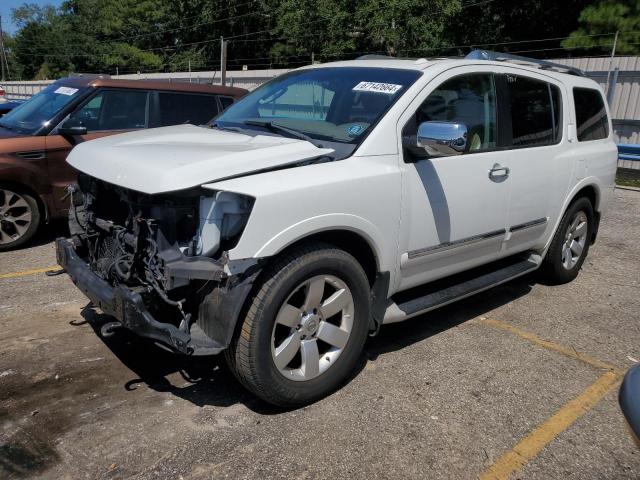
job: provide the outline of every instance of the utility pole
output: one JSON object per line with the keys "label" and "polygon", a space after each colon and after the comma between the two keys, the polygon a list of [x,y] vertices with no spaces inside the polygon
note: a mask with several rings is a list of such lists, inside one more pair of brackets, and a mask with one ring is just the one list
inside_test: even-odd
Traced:
{"label": "utility pole", "polygon": [[[610,59],[609,67],[607,75],[606,91],[608,100],[613,95],[609,95],[610,91],[610,78],[612,71],[613,66],[613,62],[615,55],[617,44],[619,33],[619,31],[616,31],[612,48]],[[613,88],[615,91],[615,83]],[[612,102],[612,97],[611,100]]]}
{"label": "utility pole", "polygon": [[5,70],[6,56],[2,27],[2,17],[0,14],[0,57],[1,75],[1,79],[4,83],[5,79]]}
{"label": "utility pole", "polygon": [[225,86],[226,82],[226,78],[227,56],[227,43],[221,35],[220,40],[220,49],[221,63],[220,67],[221,73],[221,86]]}

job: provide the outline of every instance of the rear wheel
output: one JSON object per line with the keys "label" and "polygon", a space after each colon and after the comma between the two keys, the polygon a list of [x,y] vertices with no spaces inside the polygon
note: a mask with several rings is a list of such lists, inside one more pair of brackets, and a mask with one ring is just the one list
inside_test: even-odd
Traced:
{"label": "rear wheel", "polygon": [[16,187],[4,187],[0,186],[0,251],[6,251],[20,246],[28,242],[34,235],[38,229],[40,222],[40,211],[37,200],[29,193]]}
{"label": "rear wheel", "polygon": [[266,401],[280,406],[291,407],[310,403],[326,395],[340,386],[355,369],[367,336],[370,305],[369,284],[363,269],[351,255],[325,244],[315,244],[294,250],[277,261],[265,273],[261,287],[254,296],[238,334],[227,351],[228,363],[241,382],[251,391]]}
{"label": "rear wheel", "polygon": [[592,204],[587,198],[581,197],[572,203],[565,213],[558,227],[543,263],[541,270],[543,280],[551,284],[561,284],[569,282],[576,278],[588,252],[594,226],[594,217]]}

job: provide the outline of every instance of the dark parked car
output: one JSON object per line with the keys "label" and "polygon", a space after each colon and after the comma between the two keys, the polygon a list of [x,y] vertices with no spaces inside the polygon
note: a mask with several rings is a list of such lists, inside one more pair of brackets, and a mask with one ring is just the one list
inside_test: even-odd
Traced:
{"label": "dark parked car", "polygon": [[187,123],[204,124],[246,93],[244,89],[188,83],[138,80],[122,80],[101,76],[75,76],[56,81],[0,119],[0,252],[25,244],[35,233],[40,225],[50,219],[67,215],[66,187],[75,181],[77,172],[64,161],[75,144],[100,137],[133,130]]}
{"label": "dark parked car", "polygon": [[23,103],[24,103],[24,100],[8,100],[6,101],[0,102],[0,118],[2,117]]}

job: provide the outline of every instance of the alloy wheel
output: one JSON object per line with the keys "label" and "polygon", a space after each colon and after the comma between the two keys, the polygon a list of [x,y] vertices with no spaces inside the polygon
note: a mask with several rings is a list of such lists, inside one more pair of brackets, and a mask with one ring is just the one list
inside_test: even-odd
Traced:
{"label": "alloy wheel", "polygon": [[24,197],[18,193],[5,189],[0,189],[0,244],[6,244],[14,242],[21,238],[28,230],[32,221],[32,209]]}
{"label": "alloy wheel", "polygon": [[297,286],[288,297],[279,310],[273,328],[271,343],[272,358],[279,372],[288,379],[296,381],[306,381],[317,377],[327,371],[336,361],[347,345],[353,327],[354,301],[350,290],[343,281],[333,275],[319,275],[306,280]]}
{"label": "alloy wheel", "polygon": [[575,215],[569,225],[566,232],[564,242],[562,248],[562,264],[565,269],[569,270],[573,269],[580,259],[584,250],[586,244],[588,231],[588,220],[586,215],[583,211],[579,211]]}

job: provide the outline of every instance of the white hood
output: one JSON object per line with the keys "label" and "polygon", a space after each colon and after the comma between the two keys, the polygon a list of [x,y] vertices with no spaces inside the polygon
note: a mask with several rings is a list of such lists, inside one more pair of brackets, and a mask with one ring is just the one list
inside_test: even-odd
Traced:
{"label": "white hood", "polygon": [[180,125],[139,131],[105,137],[79,144],[69,154],[67,162],[80,171],[110,183],[141,192],[151,194],[180,190],[230,177],[294,163],[332,153],[333,149],[321,149],[306,141],[276,136],[260,135],[254,137],[239,133],[186,125]]}

